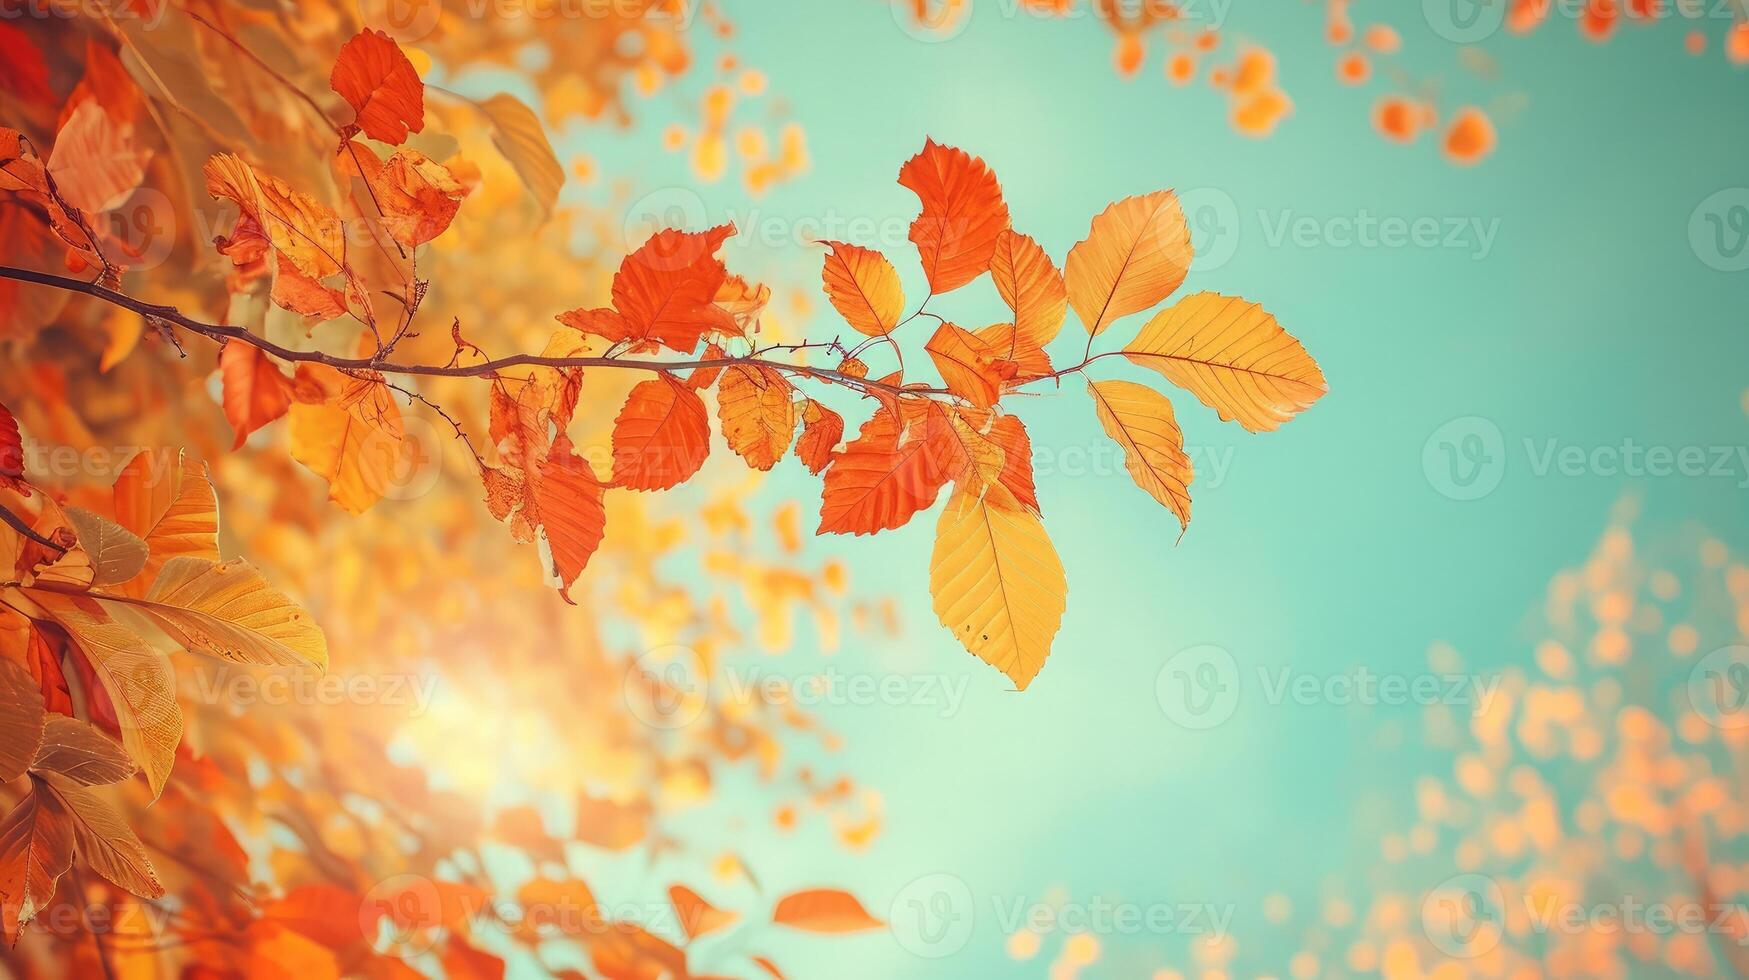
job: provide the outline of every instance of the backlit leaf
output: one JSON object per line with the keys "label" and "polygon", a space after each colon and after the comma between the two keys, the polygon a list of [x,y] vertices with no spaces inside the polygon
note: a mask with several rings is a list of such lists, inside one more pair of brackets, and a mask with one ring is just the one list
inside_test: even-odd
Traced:
{"label": "backlit leaf", "polygon": [[1070,249],[1063,272],[1068,299],[1090,334],[1097,335],[1117,319],[1151,307],[1168,297],[1183,281],[1193,256],[1188,227],[1174,192],[1166,190],[1123,199],[1111,205],[1093,219],[1088,237]]}
{"label": "backlit leaf", "polygon": [[1088,390],[1094,402],[1098,419],[1108,435],[1123,448],[1126,468],[1137,485],[1175,513],[1184,528],[1189,524],[1191,506],[1189,485],[1193,477],[1192,463],[1184,451],[1182,434],[1176,423],[1170,400],[1150,387],[1126,381],[1089,382]]}
{"label": "backlit leaf", "polygon": [[1066,606],[1067,584],[1060,561],[1037,514],[1021,508],[1006,491],[998,487],[980,498],[962,491],[954,493],[938,521],[930,574],[930,590],[938,618],[972,654],[1003,671],[1024,690],[1043,666]]}
{"label": "backlit leaf", "polygon": [[657,490],[671,488],[690,478],[703,464],[709,453],[708,413],[701,398],[690,389],[666,375],[633,386],[615,422],[613,434],[613,480],[616,485],[636,490]]}
{"label": "backlit leaf", "polygon": [[789,447],[798,420],[792,386],[774,369],[761,365],[735,365],[725,369],[718,383],[719,420],[728,446],[756,470],[770,470]]}
{"label": "backlit leaf", "polygon": [[330,85],[356,112],[355,124],[368,136],[386,143],[401,144],[411,132],[421,132],[424,124],[424,86],[413,66],[396,42],[382,31],[363,30],[341,48],[330,76]]}
{"label": "backlit leaf", "polygon": [[897,272],[890,261],[878,251],[840,242],[826,241],[829,251],[823,263],[823,285],[832,305],[854,329],[866,335],[879,336],[893,330],[903,313],[904,296]]}
{"label": "backlit leaf", "polygon": [[997,179],[983,161],[959,149],[926,140],[925,149],[902,165],[898,182],[918,195],[923,209],[910,227],[909,238],[917,247],[932,294],[942,294],[959,288],[990,268],[998,235],[1009,226],[1009,212]]}
{"label": "backlit leaf", "polygon": [[1280,327],[1273,316],[1247,301],[1210,292],[1191,294],[1152,318],[1122,353],[1134,363],[1155,370],[1217,411],[1223,421],[1235,420],[1252,432],[1274,430],[1324,395],[1328,389],[1320,368],[1299,342]]}

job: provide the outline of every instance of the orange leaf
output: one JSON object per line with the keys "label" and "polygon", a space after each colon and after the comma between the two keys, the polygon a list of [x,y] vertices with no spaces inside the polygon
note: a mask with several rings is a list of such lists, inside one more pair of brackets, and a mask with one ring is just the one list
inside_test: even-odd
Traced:
{"label": "orange leaf", "polygon": [[729,926],[739,919],[738,914],[714,907],[689,888],[681,885],[672,885],[669,890],[669,895],[679,919],[682,928],[689,939],[695,939]]}
{"label": "orange leaf", "polygon": [[292,402],[291,381],[262,350],[248,343],[234,341],[224,344],[219,357],[225,415],[236,433],[233,449],[240,448],[251,433],[286,414]]}
{"label": "orange leaf", "polygon": [[8,488],[28,495],[28,489],[22,478],[24,456],[21,432],[15,417],[4,405],[0,405],[0,488]]}
{"label": "orange leaf", "polygon": [[1091,335],[1097,335],[1118,318],[1156,305],[1180,286],[1187,272],[1192,256],[1188,227],[1174,192],[1167,190],[1124,199],[1112,204],[1092,220],[1088,237],[1071,248],[1064,267],[1068,299]]}
{"label": "orange leaf", "polygon": [[561,434],[540,466],[540,479],[534,488],[534,497],[550,549],[554,571],[561,583],[560,593],[569,601],[568,591],[599,546],[605,529],[604,486],[597,481],[587,461],[575,455],[567,436]]}
{"label": "orange leaf", "polygon": [[1320,369],[1301,344],[1255,303],[1210,292],[1191,294],[1152,318],[1122,353],[1129,361],[1155,370],[1217,411],[1223,421],[1236,420],[1251,432],[1274,430],[1320,398],[1329,390]]}
{"label": "orange leaf", "polygon": [[924,149],[901,167],[898,182],[918,195],[923,209],[910,227],[909,238],[916,245],[932,294],[947,293],[962,286],[990,268],[998,234],[1009,226],[1009,214],[997,179],[983,161],[959,149],[938,144],[927,138]]}
{"label": "orange leaf", "polygon": [[363,513],[386,493],[396,488],[406,444],[400,411],[385,384],[374,378],[352,378],[326,366],[304,363],[299,365],[296,382],[316,394],[313,402],[296,401],[289,407],[292,457],[330,482],[330,499],[351,513]]}
{"label": "orange leaf", "polygon": [[877,251],[836,241],[824,241],[830,250],[823,263],[823,287],[831,303],[852,327],[865,335],[878,336],[888,333],[896,326],[903,313],[904,296],[897,272],[887,258]]}
{"label": "orange leaf", "polygon": [[905,439],[905,427],[891,411],[885,408],[876,412],[826,470],[823,484],[821,521],[817,533],[870,534],[904,525],[916,512],[931,505],[944,484],[951,478],[954,460],[964,457],[951,442],[945,423],[927,422],[915,428],[924,430]]}
{"label": "orange leaf", "polygon": [[291,189],[283,180],[259,172],[234,154],[218,154],[209,159],[203,168],[208,193],[236,202],[244,216],[252,220],[274,249],[289,259],[304,276],[320,279],[340,271],[345,245],[342,224],[333,209],[309,196]]}
{"label": "orange leaf", "polygon": [[1191,505],[1189,485],[1193,477],[1192,463],[1184,451],[1182,434],[1176,423],[1170,400],[1147,386],[1125,381],[1089,382],[1088,391],[1095,402],[1096,412],[1106,433],[1124,449],[1126,468],[1137,485],[1175,513],[1184,528],[1189,523]]}
{"label": "orange leaf", "polygon": [[797,457],[809,472],[816,475],[832,460],[833,452],[843,435],[844,425],[842,417],[813,399],[807,399],[803,409],[803,431],[796,447]]}
{"label": "orange leaf", "polygon": [[31,791],[0,822],[0,880],[5,886],[0,925],[9,946],[17,942],[21,925],[30,921],[48,904],[55,891],[57,881],[71,866],[74,853],[73,817],[62,800],[33,781]]}
{"label": "orange leaf", "polygon": [[846,892],[832,889],[816,889],[792,893],[779,900],[773,912],[774,923],[806,931],[822,933],[846,933],[882,928],[884,923],[870,915],[855,897]]}
{"label": "orange leaf", "polygon": [[789,447],[797,421],[796,407],[792,399],[793,387],[775,369],[762,365],[738,365],[726,368],[717,386],[719,418],[727,444],[752,467],[759,470],[770,470]]}
{"label": "orange leaf", "polygon": [[975,335],[989,350],[994,371],[1010,385],[1051,375],[1053,370],[1048,354],[1032,338],[1022,335],[1013,324],[999,323],[978,330]]}
{"label": "orange leaf", "polygon": [[58,133],[47,166],[60,193],[70,205],[88,212],[103,212],[119,206],[140,186],[152,153],[135,138],[133,124],[116,121],[92,98],[78,104]]}
{"label": "orange leaf", "polygon": [[343,151],[347,159],[355,160],[371,192],[371,198],[381,213],[383,226],[396,241],[408,247],[420,245],[441,235],[450,225],[468,191],[446,167],[409,148],[398,149],[385,163],[367,146],[349,140]]}
{"label": "orange leaf", "polygon": [[656,490],[672,488],[690,478],[702,466],[709,452],[709,429],[707,411],[699,395],[666,374],[633,387],[616,420],[613,435],[613,483],[634,490]]}
{"label": "orange leaf", "polygon": [[1000,395],[1003,378],[995,365],[995,352],[979,337],[951,323],[943,322],[925,346],[951,392],[965,398],[981,408],[994,405]]}
{"label": "orange leaf", "polygon": [[1033,238],[1005,229],[998,237],[991,264],[992,278],[1005,303],[1014,311],[1016,336],[1032,347],[1042,348],[1057,336],[1066,315],[1066,290],[1062,276],[1049,257]]}
{"label": "orange leaf", "polygon": [[342,47],[330,76],[331,87],[356,111],[355,125],[371,138],[391,144],[401,144],[410,132],[421,132],[424,122],[423,84],[413,66],[396,42],[384,32],[365,30],[354,36]]}
{"label": "orange leaf", "polygon": [[623,260],[613,280],[611,292],[615,309],[625,320],[628,338],[655,341],[685,354],[694,350],[704,332],[735,329],[732,315],[714,303],[727,274],[722,261],[714,255],[735,231],[733,224],[720,226],[698,234],[668,229],[657,233]]}

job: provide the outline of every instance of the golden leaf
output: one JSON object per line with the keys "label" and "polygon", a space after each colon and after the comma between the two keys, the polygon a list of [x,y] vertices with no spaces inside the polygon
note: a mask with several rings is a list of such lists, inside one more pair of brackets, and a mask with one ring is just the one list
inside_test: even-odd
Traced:
{"label": "golden leaf", "polygon": [[1068,299],[1090,334],[1097,335],[1120,317],[1152,307],[1170,295],[1183,281],[1193,256],[1187,223],[1174,193],[1166,190],[1120,200],[1093,219],[1088,238],[1076,244],[1068,254],[1064,269]]}
{"label": "golden leaf", "polygon": [[930,569],[930,589],[937,617],[972,654],[1005,672],[1023,691],[1042,667],[1066,606],[1067,585],[1062,566],[1038,515],[1022,508],[1004,488],[996,486],[981,497],[957,490],[939,518]]}
{"label": "golden leaf", "polygon": [[1171,402],[1165,396],[1143,385],[1124,381],[1089,382],[1088,391],[1093,399],[1099,420],[1106,433],[1124,449],[1126,467],[1135,483],[1176,514],[1183,528],[1189,523],[1191,504],[1188,487],[1193,477],[1192,465],[1183,448],[1182,432],[1176,424]]}

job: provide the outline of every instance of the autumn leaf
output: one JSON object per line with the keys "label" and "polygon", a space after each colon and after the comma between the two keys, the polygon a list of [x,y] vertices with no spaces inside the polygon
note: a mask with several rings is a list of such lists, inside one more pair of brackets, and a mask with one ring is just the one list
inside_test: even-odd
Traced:
{"label": "autumn leaf", "polygon": [[326,366],[306,362],[299,365],[296,381],[298,398],[289,408],[292,457],[329,482],[331,500],[352,513],[362,513],[395,488],[402,469],[405,436],[400,411],[385,384],[374,378],[348,376]]}
{"label": "autumn leaf", "polygon": [[24,450],[20,428],[14,415],[4,405],[0,405],[0,489],[9,489],[28,495],[28,488],[22,479],[23,475]]}
{"label": "autumn leaf", "polygon": [[244,560],[217,562],[188,556],[174,558],[164,565],[144,599],[117,599],[145,613],[187,650],[239,663],[279,666],[312,666],[325,671],[328,657],[325,635],[308,614],[275,588]]}
{"label": "autumn leaf", "polygon": [[1088,237],[1071,248],[1063,269],[1069,302],[1090,333],[1096,336],[1118,318],[1156,305],[1178,288],[1186,274],[1193,256],[1187,223],[1174,193],[1168,190],[1123,199],[1114,203],[1093,219]]}
{"label": "autumn leaf", "polygon": [[997,237],[991,263],[992,278],[1003,300],[1015,314],[1015,336],[1029,349],[1042,349],[1056,337],[1065,318],[1067,293],[1062,275],[1042,248],[1030,237],[1005,228]]}
{"label": "autumn leaf", "polygon": [[344,159],[355,159],[370,190],[370,199],[380,212],[383,226],[397,243],[412,248],[435,239],[449,227],[468,191],[447,168],[410,148],[397,149],[384,163],[369,146],[349,141]]}
{"label": "autumn leaf", "polygon": [[292,402],[292,382],[267,355],[256,346],[240,341],[230,341],[221,349],[219,357],[224,412],[236,435],[232,449],[241,448],[251,433],[286,414]]}
{"label": "autumn leaf", "polygon": [[149,556],[148,546],[144,540],[125,528],[99,515],[81,508],[67,508],[67,517],[78,538],[80,548],[88,555],[93,575],[89,585],[101,587],[119,584],[134,578],[144,568]]}
{"label": "autumn leaf", "polygon": [[1020,419],[1010,414],[995,418],[987,437],[1003,450],[1003,466],[999,481],[1014,497],[1018,503],[1036,513],[1040,511],[1034,482],[1033,455],[1030,439]]}
{"label": "autumn leaf", "polygon": [[44,729],[41,743],[30,766],[34,770],[57,773],[81,785],[97,785],[119,782],[134,774],[138,769],[122,747],[93,726],[79,719],[65,715],[57,714],[49,717]]}
{"label": "autumn leaf", "polygon": [[943,294],[959,288],[990,268],[998,237],[1009,225],[1009,212],[997,179],[983,161],[959,149],[935,143],[928,138],[922,151],[902,165],[898,182],[918,195],[923,209],[910,227],[909,238],[917,247],[932,294]]}
{"label": "autumn leaf", "polygon": [[843,451],[836,456],[825,471],[819,533],[869,534],[902,526],[918,511],[932,505],[941,487],[952,477],[952,453],[943,440],[952,440],[945,423],[926,423],[913,427],[911,434],[893,413],[884,408],[876,412]]}
{"label": "autumn leaf", "polygon": [[205,464],[179,451],[173,457],[159,452],[142,451],[133,457],[118,476],[112,488],[112,506],[116,522],[144,540],[150,553],[138,576],[110,591],[131,596],[143,596],[164,564],[180,555],[217,560],[218,511],[216,498]]}
{"label": "autumn leaf", "polygon": [[688,939],[696,939],[727,927],[739,920],[737,913],[720,909],[707,902],[695,892],[684,886],[677,884],[670,887],[668,892],[680,924]]}
{"label": "autumn leaf", "polygon": [[31,790],[0,822],[0,881],[6,884],[0,898],[0,925],[9,946],[17,943],[22,925],[36,918],[52,899],[58,880],[72,865],[74,850],[73,818],[64,800],[52,793],[38,788],[40,784],[33,781]]}
{"label": "autumn leaf", "polygon": [[23,667],[9,659],[0,658],[0,782],[11,782],[23,774],[35,760],[44,737],[46,719],[44,699],[36,679]]}
{"label": "autumn leaf", "polygon": [[883,928],[885,923],[871,916],[855,897],[844,891],[832,889],[815,889],[796,892],[782,897],[775,906],[772,917],[774,923],[805,931],[820,933],[848,933]]}
{"label": "autumn leaf", "polygon": [[1151,319],[1122,353],[1132,362],[1153,369],[1218,412],[1223,421],[1235,420],[1251,432],[1274,430],[1324,395],[1328,389],[1321,370],[1302,345],[1256,304],[1208,291],[1187,296]]}
{"label": "autumn leaf", "polygon": [[868,336],[881,336],[893,330],[903,313],[904,296],[897,272],[890,261],[878,251],[836,241],[824,241],[829,250],[823,264],[823,287],[832,305],[854,329]]}
{"label": "autumn leaf", "polygon": [[1146,386],[1126,381],[1097,381],[1088,385],[1100,423],[1108,435],[1123,448],[1126,468],[1137,485],[1175,513],[1184,528],[1189,524],[1191,507],[1189,485],[1193,477],[1192,463],[1184,451],[1182,433],[1176,423],[1170,399]]}
{"label": "autumn leaf", "polygon": [[[345,251],[344,233],[340,219],[333,209],[309,196],[292,189],[282,180],[259,172],[234,154],[218,154],[209,159],[203,168],[208,192],[216,197],[233,201],[279,254],[283,255],[304,278],[317,280],[339,272]],[[240,220],[239,229],[246,228]]]}
{"label": "autumn leaf", "polygon": [[948,390],[982,408],[994,405],[1000,396],[1003,379],[995,365],[994,351],[979,337],[951,323],[944,322],[940,325],[926,345],[925,349],[941,374]]}
{"label": "autumn leaf", "polygon": [[507,93],[498,93],[485,100],[473,103],[491,123],[492,143],[511,165],[538,206],[543,220],[552,214],[565,179],[565,173],[535,113],[519,99]]}
{"label": "autumn leaf", "polygon": [[990,325],[975,332],[975,336],[986,350],[991,369],[1002,381],[1005,390],[1028,381],[1051,376],[1054,369],[1047,353],[1030,337],[1021,335],[1013,324],[1002,323]]}
{"label": "autumn leaf", "polygon": [[625,321],[627,337],[638,340],[649,339],[685,354],[695,350],[703,333],[732,326],[733,318],[714,303],[727,272],[716,254],[726,239],[735,233],[734,225],[723,225],[705,232],[690,233],[669,229],[657,233],[623,260],[613,280],[611,293],[615,310]]}
{"label": "autumn leaf", "polygon": [[118,810],[91,790],[71,779],[54,772],[43,772],[33,775],[33,781],[50,795],[58,797],[71,820],[76,853],[100,875],[127,891],[145,898],[159,898],[164,892],[142,844]]}
{"label": "autumn leaf", "polygon": [[635,490],[665,490],[686,481],[700,469],[709,453],[709,418],[703,401],[691,389],[665,374],[634,386],[615,421],[613,435],[613,484]]}
{"label": "autumn leaf", "polygon": [[568,589],[577,579],[600,544],[605,528],[604,486],[597,481],[587,461],[575,455],[568,438],[560,435],[540,465],[540,478],[533,488],[533,496],[550,549],[554,572],[560,583],[561,594],[569,601]]}
{"label": "autumn leaf", "polygon": [[424,124],[424,86],[412,64],[393,39],[381,31],[364,30],[349,40],[341,49],[330,76],[330,86],[354,109],[356,126],[373,139],[392,144],[401,144],[411,132],[421,132]]}
{"label": "autumn leaf", "polygon": [[1001,670],[1023,691],[1043,666],[1066,606],[1067,584],[1060,561],[1037,514],[1024,509],[1000,486],[980,497],[956,491],[939,518],[930,569],[930,590],[937,617],[972,654]]}
{"label": "autumn leaf", "polygon": [[756,470],[770,470],[789,447],[798,420],[790,383],[774,369],[763,365],[752,364],[727,367],[718,383],[718,414],[723,433],[730,448]]}
{"label": "autumn leaf", "polygon": [[802,412],[802,433],[796,444],[797,457],[811,474],[818,475],[830,462],[844,431],[844,422],[841,416],[813,399],[806,399]]}
{"label": "autumn leaf", "polygon": [[57,134],[47,164],[57,189],[68,203],[84,211],[94,213],[108,211],[123,204],[141,184],[152,153],[135,138],[132,125],[116,121],[92,98],[78,104]]}
{"label": "autumn leaf", "polygon": [[59,623],[82,652],[114,709],[124,747],[144,772],[154,798],[162,791],[173,765],[183,729],[183,715],[176,700],[173,676],[167,658],[147,645],[134,632],[115,622],[93,598],[29,589],[26,593]]}

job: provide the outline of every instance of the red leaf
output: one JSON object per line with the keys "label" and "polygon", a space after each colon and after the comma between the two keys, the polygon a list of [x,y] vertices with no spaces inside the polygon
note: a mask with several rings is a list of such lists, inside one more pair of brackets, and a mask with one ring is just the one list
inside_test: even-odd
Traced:
{"label": "red leaf", "polygon": [[9,24],[0,23],[0,89],[10,92],[22,103],[47,103],[55,100],[49,85],[46,62],[41,52],[23,31]]}
{"label": "red leaf", "polygon": [[386,143],[401,144],[410,132],[421,132],[424,120],[423,84],[412,64],[393,39],[383,32],[365,30],[354,36],[341,49],[330,78],[331,87],[355,110],[357,125],[367,136]]}
{"label": "red leaf", "polygon": [[709,454],[709,419],[703,400],[687,387],[665,374],[656,379],[640,383],[632,389],[614,424],[613,439],[613,484],[635,490],[660,490],[674,487],[695,475]]}
{"label": "red leaf", "polygon": [[601,541],[605,527],[604,486],[597,481],[588,463],[573,453],[568,437],[561,433],[540,467],[540,479],[534,487],[534,494],[551,552],[554,570],[562,582],[561,593],[569,602],[568,589],[585,567]]}
{"label": "red leaf", "polygon": [[951,478],[954,461],[964,458],[936,413],[931,413],[922,424],[911,426],[910,439],[898,418],[884,407],[863,426],[856,439],[835,457],[825,472],[819,533],[869,534],[902,526],[917,512],[932,505],[941,487]]}
{"label": "red leaf", "polygon": [[23,448],[21,432],[15,417],[4,405],[0,405],[0,487],[6,487],[29,495],[23,481]]}
{"label": "red leaf", "polygon": [[258,347],[239,341],[231,341],[224,346],[219,357],[222,384],[224,413],[236,433],[233,449],[240,448],[251,433],[286,414],[292,402],[292,382]]}
{"label": "red leaf", "polygon": [[927,140],[924,149],[901,167],[898,182],[918,195],[923,209],[910,227],[909,238],[916,245],[933,294],[947,293],[971,281],[990,267],[998,236],[1011,222],[997,179],[983,161],[961,150]]}
{"label": "red leaf", "polygon": [[668,229],[657,233],[623,260],[611,286],[614,307],[626,322],[628,338],[653,340],[685,354],[695,350],[703,333],[715,330],[736,331],[733,317],[714,302],[727,274],[724,265],[715,255],[725,240],[736,232],[733,225],[724,225],[697,234]]}

